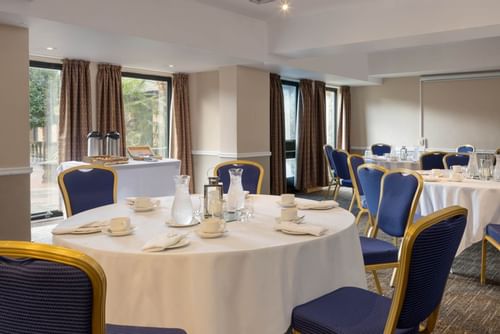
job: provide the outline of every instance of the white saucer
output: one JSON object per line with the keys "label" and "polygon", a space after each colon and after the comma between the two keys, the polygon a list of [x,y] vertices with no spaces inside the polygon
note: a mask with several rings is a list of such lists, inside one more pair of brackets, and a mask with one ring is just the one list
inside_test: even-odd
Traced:
{"label": "white saucer", "polygon": [[103,229],[102,230],[103,233],[113,237],[126,236],[132,234],[136,228],[134,225],[131,225],[130,229],[124,231],[114,232],[113,232],[107,227]]}
{"label": "white saucer", "polygon": [[183,238],[177,243],[173,245],[167,247],[164,249],[171,249],[184,247],[190,244],[190,240],[186,238]]}
{"label": "white saucer", "polygon": [[[298,224],[302,223],[305,217],[303,214],[302,216],[298,216],[298,217],[292,220],[287,220],[287,221]],[[281,217],[276,217],[275,220],[277,224],[278,222],[278,224],[282,222]]]}
{"label": "white saucer", "polygon": [[227,233],[229,231],[225,230],[221,232],[209,233],[211,232],[203,232],[199,229],[196,230],[197,235],[201,237],[202,238],[217,238]]}
{"label": "white saucer", "polygon": [[280,206],[284,208],[292,208],[297,206],[297,203],[296,202],[292,204],[287,205],[282,203],[283,202],[277,201],[276,203]]}
{"label": "white saucer", "polygon": [[200,224],[200,221],[193,217],[191,223],[189,224],[184,225],[182,224],[176,224],[175,222],[171,221],[167,221],[166,224],[170,227],[178,227],[182,228],[183,227],[189,227],[194,226]]}
{"label": "white saucer", "polygon": [[139,208],[134,207],[134,205],[129,204],[129,207],[135,211],[136,212],[147,212],[152,211],[159,207],[160,205],[160,200],[157,200],[152,202],[153,204],[151,207]]}

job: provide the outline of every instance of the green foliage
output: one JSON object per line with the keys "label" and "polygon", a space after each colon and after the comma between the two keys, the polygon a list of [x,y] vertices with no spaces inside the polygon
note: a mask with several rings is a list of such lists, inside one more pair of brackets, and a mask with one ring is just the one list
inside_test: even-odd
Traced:
{"label": "green foliage", "polygon": [[[29,73],[29,86],[30,108],[30,128],[44,127],[46,124],[46,118],[48,114],[51,84],[59,80],[60,75],[58,71],[36,68],[30,68]],[[60,92],[57,90],[56,95]]]}

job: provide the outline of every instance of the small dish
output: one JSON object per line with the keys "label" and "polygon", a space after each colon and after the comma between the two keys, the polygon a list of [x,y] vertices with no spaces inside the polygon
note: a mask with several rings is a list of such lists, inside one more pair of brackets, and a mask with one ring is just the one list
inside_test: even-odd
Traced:
{"label": "small dish", "polygon": [[229,231],[225,230],[221,232],[209,233],[211,232],[204,232],[199,229],[197,229],[196,232],[197,235],[202,238],[217,238],[222,236],[228,232]]}
{"label": "small dish", "polygon": [[178,228],[189,227],[194,226],[200,224],[200,221],[197,219],[193,217],[190,224],[182,225],[184,224],[176,224],[175,222],[171,221],[170,220],[166,222],[166,226],[167,225],[170,227],[180,227]]}
{"label": "small dish", "polygon": [[[297,218],[290,220],[286,220],[286,221],[298,224],[302,223],[305,217],[303,214],[302,216],[298,216]],[[281,217],[276,217],[275,220],[278,224],[282,222]]]}
{"label": "small dish", "polygon": [[159,207],[160,205],[160,200],[155,200],[157,201],[152,201],[153,205],[150,207],[138,208],[134,207],[134,205],[133,204],[129,204],[129,207],[135,211],[136,212],[147,212],[152,211]]}
{"label": "small dish", "polygon": [[128,230],[121,231],[117,232],[113,232],[107,227],[103,229],[102,230],[103,233],[113,237],[126,236],[131,234],[135,231],[136,227],[132,225]]}

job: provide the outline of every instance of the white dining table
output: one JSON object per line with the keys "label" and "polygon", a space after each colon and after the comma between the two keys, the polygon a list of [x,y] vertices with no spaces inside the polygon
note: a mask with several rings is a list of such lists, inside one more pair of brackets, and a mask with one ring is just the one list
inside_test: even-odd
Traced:
{"label": "white dining table", "polygon": [[483,239],[485,226],[490,223],[500,224],[500,182],[465,179],[460,182],[454,182],[444,177],[435,182],[424,181],[424,186],[419,203],[419,211],[421,215],[427,215],[444,208],[454,205],[458,205],[468,209],[467,223],[463,237],[458,249],[457,255],[470,246],[475,243]]}
{"label": "white dining table", "polygon": [[[281,210],[276,196],[256,195],[251,198],[254,208],[254,217],[244,222],[226,223],[227,232],[223,237],[215,239],[202,239],[195,232],[198,226],[175,229],[164,224],[169,218],[173,197],[161,198],[160,208],[151,212],[135,213],[123,202],[94,209],[73,216],[60,224],[77,224],[127,215],[136,229],[133,234],[121,237],[112,237],[102,233],[83,235],[53,235],[53,243],[82,251],[95,259],[102,266],[107,277],[106,322],[115,324],[182,328],[190,334],[244,334],[248,333],[277,334],[285,333],[290,324],[292,310],[296,306],[344,286],[366,287],[365,273],[357,228],[354,224],[354,215],[341,208],[311,211],[298,211],[303,216],[305,224],[316,224],[328,228],[327,232],[321,237],[306,235],[289,235],[275,230],[274,226]],[[154,253],[145,252],[140,250],[146,242],[157,235],[172,232],[187,233],[190,244],[185,247]]]}
{"label": "white dining table", "polygon": [[381,156],[379,157],[372,157],[370,158],[366,157],[364,158],[366,163],[373,163],[379,165],[388,169],[398,169],[403,168],[413,170],[419,170],[420,168],[420,163],[419,161],[411,160],[402,160],[398,158],[399,159],[392,160]]}

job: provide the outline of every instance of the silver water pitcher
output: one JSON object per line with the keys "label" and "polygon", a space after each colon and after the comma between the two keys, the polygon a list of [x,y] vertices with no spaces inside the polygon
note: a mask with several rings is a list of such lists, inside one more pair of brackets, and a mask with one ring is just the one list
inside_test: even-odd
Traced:
{"label": "silver water pitcher", "polygon": [[115,131],[111,131],[111,132],[106,133],[104,141],[105,141],[105,155],[110,156],[121,156],[120,134],[120,133]]}
{"label": "silver water pitcher", "polygon": [[102,135],[97,131],[91,131],[87,136],[87,145],[88,143],[87,152],[87,156],[89,157],[98,156],[102,155],[102,148],[103,140]]}

